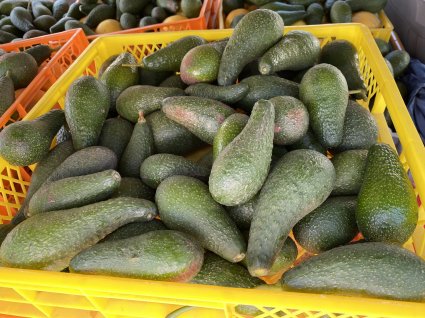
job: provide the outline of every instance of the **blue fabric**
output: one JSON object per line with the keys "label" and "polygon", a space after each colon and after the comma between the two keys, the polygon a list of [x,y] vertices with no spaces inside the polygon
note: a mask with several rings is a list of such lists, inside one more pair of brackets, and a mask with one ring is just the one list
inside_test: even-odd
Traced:
{"label": "blue fabric", "polygon": [[424,143],[425,143],[425,65],[416,59],[412,59],[406,72],[402,79],[407,87],[409,94],[408,102],[407,107],[410,114]]}

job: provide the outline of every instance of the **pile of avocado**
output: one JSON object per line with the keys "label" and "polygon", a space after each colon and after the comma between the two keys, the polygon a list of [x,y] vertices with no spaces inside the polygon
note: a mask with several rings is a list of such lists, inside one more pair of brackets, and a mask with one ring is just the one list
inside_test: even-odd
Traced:
{"label": "pile of avocado", "polygon": [[[247,6],[251,9],[255,8],[272,10],[279,14],[286,25],[291,25],[303,19],[308,25],[325,23],[323,21],[329,21],[326,23],[347,23],[352,22],[352,17],[353,13],[363,11],[369,12],[374,14],[380,12],[385,6],[388,0],[288,0],[284,1],[268,0],[223,0],[223,10],[225,14],[230,14],[233,10],[237,10]],[[230,26],[234,28],[246,12],[242,10],[235,13],[240,13],[234,17]],[[256,7],[251,7],[253,5]]]}
{"label": "pile of avocado", "polygon": [[38,74],[39,66],[51,57],[52,53],[57,49],[53,49],[48,45],[40,44],[29,48],[20,52],[7,52],[1,49],[0,50],[0,115],[1,117],[15,101],[15,90],[26,88]]}
{"label": "pile of avocado", "polygon": [[[66,93],[64,110],[55,109],[34,120],[10,124],[0,134],[0,155],[12,165],[37,164],[24,202],[11,224],[1,227],[0,262],[2,266],[59,271],[69,268],[70,272],[248,288],[264,285],[260,277],[283,274],[281,281],[283,289],[307,292],[352,294],[401,300],[425,301],[425,261],[401,246],[410,238],[417,224],[418,209],[413,188],[396,152],[387,144],[377,143],[378,129],[374,117],[355,100],[367,97],[367,90],[359,70],[357,49],[345,40],[330,41],[321,48],[319,39],[307,31],[292,31],[282,36],[283,20],[275,11],[259,9],[246,14],[229,38],[209,43],[199,36],[186,36],[144,57],[140,65],[132,54],[126,52],[110,58],[98,66],[98,77],[82,76],[72,83]],[[313,255],[293,267],[300,247]],[[49,150],[51,142],[56,136],[57,146]],[[365,241],[353,242],[361,233]]]}
{"label": "pile of avocado", "polygon": [[107,33],[120,30],[146,26],[163,22],[170,16],[179,15],[178,18],[191,18],[198,17],[202,6],[202,0],[104,0],[100,2],[96,0],[82,0],[78,1],[60,0],[1,0],[0,5],[0,44],[7,43],[77,28],[82,28],[86,35],[94,35],[98,26],[104,22],[98,33]]}

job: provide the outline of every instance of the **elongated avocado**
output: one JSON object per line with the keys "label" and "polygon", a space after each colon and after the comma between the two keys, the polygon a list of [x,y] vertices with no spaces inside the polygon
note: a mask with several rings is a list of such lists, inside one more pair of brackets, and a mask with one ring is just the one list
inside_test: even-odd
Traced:
{"label": "elongated avocado", "polygon": [[226,146],[230,143],[236,138],[246,125],[249,119],[248,115],[236,113],[229,116],[223,123],[220,127],[214,139],[213,146],[213,158],[216,159],[219,153],[224,150]]}
{"label": "elongated avocado", "polygon": [[4,266],[11,267],[34,269],[42,269],[54,271],[60,271],[67,267],[71,259],[83,250],[91,246],[118,228],[128,223],[138,221],[149,221],[157,215],[155,204],[147,200],[132,198],[116,198],[73,209],[54,211],[37,215],[30,218],[17,225],[7,236],[0,248],[0,261]]}
{"label": "elongated avocado", "polygon": [[196,96],[200,97],[213,99],[228,104],[233,104],[237,102],[247,95],[249,90],[249,86],[245,83],[241,83],[233,85],[225,86],[218,86],[206,83],[196,83],[198,84],[191,85],[185,89],[185,93],[192,96]]}
{"label": "elongated avocado", "polygon": [[249,230],[254,213],[254,208],[256,201],[257,197],[254,197],[254,198],[247,202],[243,204],[235,206],[227,207],[226,206],[226,210],[230,216],[234,221],[240,230]]}
{"label": "elongated avocado", "polygon": [[358,198],[358,206],[356,212],[356,217],[359,228],[366,240],[403,244],[409,239],[415,229],[418,218],[418,208],[414,191],[409,179],[400,162],[397,154],[388,144],[376,144],[369,149],[364,177]]}
{"label": "elongated avocado", "polygon": [[119,228],[110,234],[105,237],[102,242],[106,241],[115,240],[125,239],[143,234],[154,231],[161,230],[165,230],[167,229],[163,222],[157,219],[153,219],[153,220],[145,222],[139,221],[141,222],[135,222],[129,223]]}
{"label": "elongated avocado", "polygon": [[283,156],[275,166],[266,181],[259,195],[255,208],[254,216],[251,225],[248,245],[247,258],[248,268],[252,276],[263,276],[268,274],[275,259],[290,231],[296,223],[323,203],[332,191],[335,178],[335,170],[330,160],[325,156],[313,150],[300,149],[292,151]]}
{"label": "elongated avocado", "polygon": [[410,251],[391,244],[369,242],[349,245],[338,247],[318,255],[307,260],[285,273],[282,279],[283,288],[291,290],[320,293],[341,293],[398,300],[421,301],[425,300],[425,262]]}
{"label": "elongated avocado", "polygon": [[263,55],[271,46],[281,39],[284,25],[281,17],[273,11],[266,9],[258,9],[246,14],[237,25],[224,50],[221,61],[217,80],[219,85],[224,86],[230,85],[235,83],[238,76],[246,65]]}
{"label": "elongated avocado", "polygon": [[214,199],[221,204],[228,206],[232,206],[242,204],[252,199],[261,188],[267,176],[270,166],[273,144],[275,111],[272,102],[261,100],[255,104],[251,115],[246,125],[239,135],[229,144],[223,150],[214,161],[209,180],[209,189]]}
{"label": "elongated avocado", "polygon": [[30,54],[23,52],[10,52],[0,56],[0,76],[4,76],[7,72],[13,81],[15,89],[23,88],[27,87],[36,76],[38,72],[38,67],[37,62]]}
{"label": "elongated avocado", "polygon": [[188,233],[198,240],[204,247],[231,262],[240,262],[245,256],[246,244],[243,237],[230,217],[221,205],[215,202],[208,190],[208,186],[201,181],[191,177],[183,176],[172,176],[163,181],[157,189],[155,198],[160,214],[161,219],[168,228]]}
{"label": "elongated avocado", "polygon": [[235,112],[232,108],[220,102],[210,99],[192,96],[178,96],[166,98],[162,102],[162,110],[168,118],[185,127],[200,139],[208,144],[212,144],[215,136],[219,128],[226,118]]}
{"label": "elongated avocado", "polygon": [[137,236],[119,240],[109,241],[95,245],[82,252],[73,258],[70,263],[70,271],[78,273],[93,274],[134,278],[154,280],[184,282],[188,281],[198,273],[201,268],[204,258],[203,249],[196,240],[193,240],[190,236],[180,232],[168,230],[159,230]]}
{"label": "elongated avocado", "polygon": [[120,159],[126,147],[130,140],[131,136],[133,132],[133,124],[126,120],[119,117],[106,119],[104,123],[102,129],[99,139],[98,145],[108,148],[113,151],[116,155],[118,159]]}
{"label": "elongated avocado", "polygon": [[183,175],[197,178],[203,181],[207,181],[211,170],[199,164],[191,161],[181,156],[170,154],[155,154],[145,159],[141,165],[140,170],[140,177],[144,183],[154,189],[158,187],[160,183],[170,176],[177,175]]}
{"label": "elongated avocado", "polygon": [[145,184],[138,178],[126,177],[121,177],[121,183],[112,196],[113,197],[131,197],[144,199],[152,201],[154,200],[155,192],[154,190]]}
{"label": "elongated avocado", "polygon": [[0,90],[2,93],[2,97],[0,101],[0,116],[2,116],[13,103],[15,100],[15,93],[13,81],[9,75],[8,73],[1,76],[0,77]]}
{"label": "elongated avocado", "polygon": [[92,174],[67,178],[56,181],[50,183],[46,183],[34,194],[29,203],[29,207],[27,217],[40,213],[50,211],[67,209],[86,205],[104,200],[110,197],[120,185],[121,177],[118,172],[111,170],[107,170]]}

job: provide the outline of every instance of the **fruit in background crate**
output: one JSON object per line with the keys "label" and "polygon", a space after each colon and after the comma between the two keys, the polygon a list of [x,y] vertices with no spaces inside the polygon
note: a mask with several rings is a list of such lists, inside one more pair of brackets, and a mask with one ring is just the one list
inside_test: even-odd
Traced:
{"label": "fruit in background crate", "polygon": [[10,18],[13,25],[20,30],[24,32],[34,29],[34,25],[32,24],[33,20],[33,19],[30,13],[25,9],[21,7],[16,7],[11,11],[10,16]]}
{"label": "fruit in background crate", "polygon": [[24,121],[16,122],[4,128],[0,133],[0,155],[8,162],[13,165],[26,166],[39,162],[42,158],[46,156],[48,152],[53,139],[60,128],[64,123],[65,116],[62,110],[53,110],[31,121]]}
{"label": "fruit in background crate", "polygon": [[103,20],[103,21],[99,23],[95,30],[96,33],[99,34],[103,34],[115,32],[123,30],[122,29],[120,24],[121,23],[114,19],[106,19],[108,20]]}
{"label": "fruit in background crate", "polygon": [[54,271],[60,271],[67,267],[74,256],[89,247],[120,227],[128,223],[136,221],[148,221],[153,219],[157,213],[155,204],[147,200],[132,198],[115,198],[73,209],[53,211],[48,213],[42,213],[25,220],[13,229],[6,238],[0,248],[0,260],[4,266],[33,269],[42,269]]}
{"label": "fruit in background crate", "polygon": [[164,48],[153,53],[143,58],[143,64],[146,69],[153,71],[169,71],[176,72],[180,71],[181,64],[183,59],[188,52],[195,47],[207,43],[204,39],[198,36],[188,36],[173,42],[169,44]]}
{"label": "fruit in background crate", "polygon": [[300,85],[300,98],[309,111],[311,127],[322,145],[326,147],[336,147],[342,142],[344,129],[344,122],[348,99],[348,91],[347,82],[343,74],[334,66],[327,64],[318,64],[310,69],[304,76]]}
{"label": "fruit in background crate", "polygon": [[350,245],[338,247],[306,260],[285,273],[282,279],[282,283],[284,290],[300,291],[333,294],[337,293],[375,297],[398,300],[421,301],[425,300],[425,262],[410,251],[394,245],[382,243],[359,243]]}
{"label": "fruit in background crate", "polygon": [[57,20],[53,17],[49,15],[43,15],[33,20],[33,23],[36,28],[42,31],[49,33],[52,26],[57,23]]}
{"label": "fruit in background crate", "polygon": [[50,211],[68,209],[82,206],[108,199],[119,187],[121,180],[119,173],[113,170],[107,170],[92,174],[67,178],[43,184],[32,197],[29,203],[27,217]]}
{"label": "fruit in background crate", "polygon": [[36,61],[38,66],[39,66],[45,61],[49,58],[51,57],[52,53],[56,51],[58,49],[53,49],[48,46],[48,45],[41,44],[32,47],[25,50],[25,53],[30,54]]}
{"label": "fruit in background crate", "polygon": [[[315,151],[302,149],[289,152],[281,158],[271,171],[262,188],[255,206],[254,216],[251,224],[247,255],[248,268],[252,276],[264,276],[268,274],[276,257],[293,226],[300,220],[324,202],[330,194],[333,188],[335,179],[335,170],[330,160],[325,156]],[[310,200],[305,200],[307,193]]]}
{"label": "fruit in background crate", "polygon": [[49,33],[39,30],[34,30],[36,29],[28,31],[22,36],[22,38],[23,40],[32,38],[46,35]]}
{"label": "fruit in background crate", "polygon": [[318,3],[311,3],[313,4],[309,5],[306,11],[307,13],[305,20],[308,25],[321,24],[323,20],[325,13],[324,9],[322,5]]}
{"label": "fruit in background crate", "polygon": [[407,68],[410,62],[410,56],[406,51],[400,50],[394,50],[386,55],[385,57],[390,63],[393,69],[393,73],[396,78],[402,75]]}
{"label": "fruit in background crate", "polygon": [[101,22],[110,19],[114,19],[115,15],[115,6],[110,6],[106,4],[100,4],[93,8],[87,16],[85,20],[85,24],[92,29],[96,28]]}
{"label": "fruit in background crate", "polygon": [[270,101],[273,105],[275,109],[275,114],[274,143],[278,145],[290,145],[300,140],[307,132],[309,124],[309,115],[307,110],[303,103],[294,97],[288,96],[278,96],[270,99]]}
{"label": "fruit in background crate", "polygon": [[185,176],[172,176],[163,181],[157,189],[155,200],[159,210],[161,219],[169,229],[173,229],[187,233],[191,235],[201,243],[203,247],[213,252],[231,262],[240,262],[245,256],[246,244],[242,235],[237,228],[233,221],[221,205],[214,200],[208,190],[208,186],[197,179]]}
{"label": "fruit in background crate", "polygon": [[34,79],[38,72],[38,67],[37,62],[31,55],[24,52],[10,52],[0,56],[0,76],[2,76],[9,72],[9,75],[13,81],[15,89],[23,88],[29,85],[32,80]]}
{"label": "fruit in background crate", "polygon": [[339,0],[334,3],[333,4],[330,11],[330,16],[332,23],[348,23],[352,21],[352,10],[350,6],[347,2],[340,0]]}
{"label": "fruit in background crate", "polygon": [[360,11],[368,11],[373,13],[377,13],[378,12],[384,8],[387,2],[387,0],[345,0],[350,6],[353,12]]}
{"label": "fruit in background crate", "polygon": [[144,16],[139,22],[139,27],[145,27],[151,25],[156,24],[159,22],[156,19],[150,16]]}
{"label": "fruit in background crate", "polygon": [[181,3],[180,3],[183,14],[185,16],[188,18],[195,18],[199,16],[201,10],[202,4],[201,0],[181,0]]}
{"label": "fruit in background crate", "polygon": [[204,256],[203,248],[190,236],[180,232],[168,230],[158,230],[125,239],[104,242],[93,246],[80,253],[73,258],[70,263],[70,271],[75,273],[94,274],[113,276],[166,281],[184,282],[188,281],[198,273],[203,263]]}
{"label": "fruit in background crate", "polygon": [[307,13],[305,10],[301,10],[299,11],[276,11],[282,19],[285,25],[287,26],[295,24],[295,22],[302,20],[307,17]]}
{"label": "fruit in background crate", "polygon": [[274,2],[270,2],[261,6],[260,9],[268,9],[274,11],[302,11],[306,8],[302,5],[297,5],[289,4],[281,2],[276,1]]}
{"label": "fruit in background crate", "polygon": [[[159,22],[163,22],[168,16],[168,15],[165,9],[161,7],[154,7],[151,11],[151,16]],[[199,16],[199,11],[198,14]]]}
{"label": "fruit in background crate", "polygon": [[384,56],[386,55],[392,50],[391,45],[390,43],[385,41],[381,39],[375,39],[375,41],[382,55]]}
{"label": "fruit in background crate", "polygon": [[247,270],[242,265],[229,262],[214,253],[207,252],[201,269],[197,275],[189,281],[190,283],[199,284],[221,286],[240,288],[251,288],[259,285],[263,283],[260,279],[251,276]]}
{"label": "fruit in background crate", "polygon": [[189,85],[197,83],[209,83],[215,81],[217,78],[219,67],[220,65],[221,55],[214,47],[206,45],[202,45],[194,48],[189,51],[183,58],[181,62],[180,71],[180,75],[183,82]]}
{"label": "fruit in background crate", "polygon": [[418,219],[418,208],[415,194],[409,179],[400,162],[397,154],[388,144],[376,144],[369,149],[363,181],[358,198],[358,205],[356,213],[356,217],[359,228],[366,240],[402,244],[406,242],[413,233],[415,229]]}
{"label": "fruit in background crate", "polygon": [[125,30],[128,29],[135,28],[137,27],[139,23],[138,19],[135,15],[128,13],[123,13],[120,18],[120,24],[121,28]]}
{"label": "fruit in background crate", "polygon": [[[182,15],[173,15],[168,17],[162,22],[165,23],[171,23],[185,20],[188,18]],[[165,28],[164,30],[166,30]]]}
{"label": "fruit in background crate", "polygon": [[244,0],[223,0],[223,11],[225,14],[229,14],[232,11],[239,8],[243,8],[244,4]]}
{"label": "fruit in background crate", "polygon": [[342,196],[328,198],[323,204],[303,218],[294,226],[293,230],[294,238],[303,248],[312,253],[320,253],[338,246],[344,245],[350,242],[357,235],[359,231],[357,227],[355,214],[357,203],[357,197],[346,197]]}
{"label": "fruit in background crate", "polygon": [[319,59],[321,49],[320,46],[320,41],[313,35],[309,32],[303,31],[290,31],[261,57],[259,61],[259,70],[261,74],[266,75],[272,74],[278,71],[286,70],[299,71],[313,66]]}
{"label": "fruit in background crate", "polygon": [[[282,20],[278,14],[272,11],[259,9],[248,13],[240,22],[235,29],[228,42],[222,56],[218,76],[218,84],[223,86],[227,85],[234,84],[238,76],[246,65],[264,54],[268,49],[271,46],[281,39],[284,25]],[[258,25],[262,26],[260,29]]]}
{"label": "fruit in background crate", "polygon": [[393,77],[394,77],[394,70],[392,65],[385,57],[384,60],[389,70]]}
{"label": "fruit in background crate", "polygon": [[232,10],[226,17],[225,22],[225,27],[230,29],[232,22],[236,16],[242,15],[246,15],[249,11],[243,8],[239,8],[239,9]]}
{"label": "fruit in background crate", "polygon": [[65,25],[65,30],[70,30],[79,28],[83,29],[84,32],[86,36],[89,36],[97,34],[86,25],[82,22],[74,20],[71,19],[71,20],[66,21],[64,27]]}
{"label": "fruit in background crate", "polygon": [[2,116],[7,109],[12,105],[15,100],[15,93],[13,81],[10,76],[8,72],[7,72],[0,77],[0,90],[1,94],[0,103],[0,116]]}
{"label": "fruit in background crate", "polygon": [[67,91],[65,99],[65,104],[64,108],[65,112],[66,120],[69,126],[75,150],[77,150],[97,144],[102,128],[110,108],[110,94],[107,88],[102,82],[91,76],[83,76],[73,82]]}
{"label": "fruit in background crate", "polygon": [[177,96],[167,98],[162,101],[162,110],[168,118],[183,126],[200,139],[205,142],[212,145],[215,136],[219,128],[226,118],[235,112],[232,108],[220,102],[210,99],[192,96]]}
{"label": "fruit in background crate", "polygon": [[130,13],[136,15],[140,13],[143,9],[150,1],[148,0],[142,0],[138,1],[130,0],[121,0],[118,2],[119,8],[119,10],[123,13]]}
{"label": "fruit in background crate", "polygon": [[[164,8],[165,10],[171,14],[176,14],[179,9],[179,2],[176,0],[156,0],[157,7],[158,6]],[[132,0],[128,0],[130,1]]]}
{"label": "fruit in background crate", "polygon": [[365,11],[361,11],[353,14],[352,18],[352,22],[355,23],[361,23],[365,25],[370,28],[380,28],[382,27],[382,23],[378,16],[377,15],[370,12]]}
{"label": "fruit in background crate", "polygon": [[61,19],[68,11],[70,6],[67,0],[56,0],[53,4],[53,9],[52,7],[53,13],[53,17],[57,20]]}
{"label": "fruit in background crate", "polygon": [[217,157],[214,161],[209,180],[209,189],[213,198],[221,204],[228,206],[240,205],[247,202],[252,199],[261,188],[268,174],[271,159],[273,144],[275,112],[272,102],[264,100],[259,100],[254,106],[250,117],[246,125],[237,137],[231,141]]}

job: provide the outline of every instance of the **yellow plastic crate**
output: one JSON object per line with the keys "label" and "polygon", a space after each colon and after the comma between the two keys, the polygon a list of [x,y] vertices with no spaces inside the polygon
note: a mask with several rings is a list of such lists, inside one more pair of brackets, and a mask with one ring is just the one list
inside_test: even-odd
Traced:
{"label": "yellow plastic crate", "polygon": [[[218,318],[243,317],[235,312],[236,304],[248,304],[256,306],[265,312],[260,317],[313,318],[420,317],[425,316],[425,304],[367,298],[232,288],[119,278],[5,268],[0,268],[0,313],[22,317],[95,318],[118,318],[131,317],[164,318],[171,312],[183,306],[197,307],[183,314],[179,318]],[[368,29],[358,23],[332,26],[302,26],[285,28],[285,32],[296,29],[308,30],[322,40],[322,45],[336,39],[346,39],[353,43],[359,52],[360,66],[368,87],[368,99],[362,105],[370,106],[378,122],[381,140],[394,146],[383,113],[388,109],[404,149],[399,158],[412,173],[418,193],[425,199],[425,150],[391,75]],[[34,119],[54,107],[62,107],[67,89],[74,80],[84,74],[96,75],[100,66],[109,56],[125,51],[133,53],[139,60],[145,55],[157,50],[162,46],[187,35],[198,35],[210,40],[217,40],[231,35],[231,30],[193,31],[103,37],[94,41],[69,69],[52,87],[32,110],[24,120]],[[8,222],[23,198],[30,177],[31,167],[13,167],[1,160],[0,165],[1,204],[4,214],[0,216],[0,222]],[[414,235],[405,246],[425,258],[425,215],[421,206],[419,223]]]}
{"label": "yellow plastic crate", "polygon": [[391,34],[394,29],[394,27],[390,20],[384,11],[385,10],[381,10],[379,13],[379,19],[380,19],[382,23],[382,27],[380,28],[371,28],[370,30],[374,38],[378,38],[383,40],[387,42],[390,40]]}

